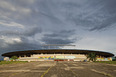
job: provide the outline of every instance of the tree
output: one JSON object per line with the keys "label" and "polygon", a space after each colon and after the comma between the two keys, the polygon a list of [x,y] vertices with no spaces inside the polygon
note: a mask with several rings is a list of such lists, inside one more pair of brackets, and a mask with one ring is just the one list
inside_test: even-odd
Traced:
{"label": "tree", "polygon": [[19,57],[15,56],[10,57],[14,60],[19,59],[17,58]]}
{"label": "tree", "polygon": [[116,61],[116,56],[114,57],[112,57],[112,61]]}
{"label": "tree", "polygon": [[87,57],[89,60],[90,61],[96,61],[96,54],[94,53],[89,53],[87,56]]}

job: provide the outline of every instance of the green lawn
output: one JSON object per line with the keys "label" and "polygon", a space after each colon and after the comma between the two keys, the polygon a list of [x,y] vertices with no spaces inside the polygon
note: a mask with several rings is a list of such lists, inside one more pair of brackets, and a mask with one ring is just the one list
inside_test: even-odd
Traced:
{"label": "green lawn", "polygon": [[2,61],[1,60],[0,65],[7,64],[12,64],[23,63],[27,63],[27,61]]}
{"label": "green lawn", "polygon": [[96,63],[103,63],[112,64],[116,64],[116,61],[96,61]]}

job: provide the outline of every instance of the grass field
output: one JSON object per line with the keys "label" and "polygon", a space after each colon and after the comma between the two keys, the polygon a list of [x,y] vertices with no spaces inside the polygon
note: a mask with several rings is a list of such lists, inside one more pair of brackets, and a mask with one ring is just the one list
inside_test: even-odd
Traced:
{"label": "grass field", "polygon": [[2,61],[1,60],[0,65],[7,64],[12,64],[23,63],[27,63],[27,61]]}
{"label": "grass field", "polygon": [[96,61],[96,63],[103,63],[112,64],[116,64],[116,61]]}

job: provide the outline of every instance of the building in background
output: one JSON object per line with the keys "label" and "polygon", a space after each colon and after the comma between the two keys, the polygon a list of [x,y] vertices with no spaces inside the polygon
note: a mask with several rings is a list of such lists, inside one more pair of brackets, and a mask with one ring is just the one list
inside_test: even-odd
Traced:
{"label": "building in background", "polygon": [[[11,58],[13,56],[17,56],[19,61],[84,61],[86,60],[87,62],[88,58],[87,60],[87,55],[90,53],[95,53],[97,55],[97,59],[95,60],[100,61],[112,61],[112,56],[113,58],[114,54],[107,52],[99,51],[89,50],[85,50],[69,49],[44,49],[40,50],[35,50],[19,51],[11,52],[2,54],[3,57],[4,55],[4,60],[8,59],[6,58],[7,57]],[[9,59],[9,60],[13,60],[11,59]]]}

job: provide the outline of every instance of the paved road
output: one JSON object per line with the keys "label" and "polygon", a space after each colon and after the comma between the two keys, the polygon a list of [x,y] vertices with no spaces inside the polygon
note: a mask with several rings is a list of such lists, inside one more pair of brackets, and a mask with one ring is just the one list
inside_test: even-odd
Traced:
{"label": "paved road", "polygon": [[31,63],[19,64],[14,64],[4,65],[0,65],[0,77],[116,77],[116,65],[102,64],[96,63],[80,62],[29,62]]}

